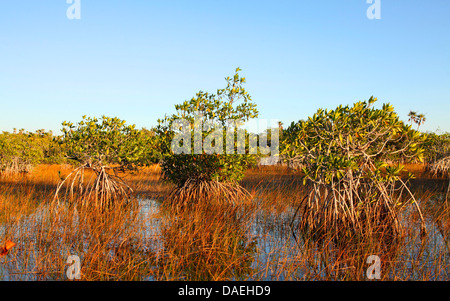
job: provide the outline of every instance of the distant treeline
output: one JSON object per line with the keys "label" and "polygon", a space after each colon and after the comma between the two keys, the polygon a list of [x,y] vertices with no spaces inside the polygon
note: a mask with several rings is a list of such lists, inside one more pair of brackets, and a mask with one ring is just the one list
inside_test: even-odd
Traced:
{"label": "distant treeline", "polygon": [[[13,132],[5,132],[0,133],[0,172],[5,173],[25,173],[30,171],[32,167],[38,164],[77,164],[77,159],[69,156],[67,145],[67,140],[64,135],[56,135],[51,131],[39,130],[35,132],[28,132],[23,129],[17,130],[15,128]],[[147,139],[146,149],[140,159],[144,165],[148,165],[159,162],[160,156],[158,150],[154,147],[155,135],[155,131],[144,129],[139,130],[141,139],[143,137]]]}
{"label": "distant treeline", "polygon": [[[11,132],[4,132],[0,133],[0,172],[6,173],[29,172],[36,164],[72,164],[76,163],[75,158],[70,158],[67,153],[66,143],[63,135],[56,135],[51,131],[39,130],[35,132],[28,132],[22,129]],[[137,130],[142,134],[138,137],[147,140],[140,144],[144,149],[141,153],[139,160],[141,166],[159,163],[163,155],[166,150],[160,149],[158,141],[162,138],[157,129],[144,129]],[[428,132],[425,144],[424,163],[432,163],[438,161],[444,157],[448,156],[450,152],[450,133],[439,133]],[[279,136],[283,136],[283,131]],[[282,144],[279,148],[283,148]]]}

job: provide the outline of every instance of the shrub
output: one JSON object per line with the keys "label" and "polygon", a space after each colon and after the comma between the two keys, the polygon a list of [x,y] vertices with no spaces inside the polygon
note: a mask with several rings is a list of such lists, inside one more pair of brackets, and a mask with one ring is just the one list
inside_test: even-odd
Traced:
{"label": "shrub", "polygon": [[11,174],[26,173],[32,170],[34,165],[44,162],[49,154],[48,150],[51,148],[52,140],[52,132],[47,133],[42,130],[35,132],[37,133],[25,132],[23,129],[17,132],[15,130],[14,133],[4,132],[0,135],[0,172],[7,174]]}
{"label": "shrub", "polygon": [[[300,164],[305,175],[305,182],[310,181],[313,187],[308,197],[303,200],[304,211],[301,221],[301,229],[322,235],[323,231],[336,233],[340,237],[349,237],[383,229],[396,237],[401,231],[397,213],[409,202],[414,203],[422,219],[423,231],[425,226],[422,215],[415,199],[399,174],[405,169],[401,164],[393,165],[388,163],[395,158],[400,158],[406,161],[423,160],[423,146],[426,136],[412,129],[401,121],[390,104],[384,104],[380,110],[372,107],[377,100],[373,97],[366,101],[356,103],[352,106],[340,106],[334,110],[319,109],[316,114],[305,121],[294,123],[284,132],[283,153],[289,161]],[[405,195],[409,196],[406,202],[401,199]]]}
{"label": "shrub", "polygon": [[[120,176],[120,172],[125,172],[146,164],[145,156],[146,152],[147,140],[142,131],[136,130],[134,125],[126,125],[126,122],[117,118],[104,117],[100,119],[83,116],[83,118],[76,126],[69,122],[63,122],[63,137],[61,141],[70,160],[78,162],[79,166],[60,183],[55,195],[55,200],[59,200],[59,193],[66,181],[72,183],[66,187],[65,197],[71,200],[81,199],[84,205],[89,205],[92,201],[95,206],[103,209],[117,202],[126,201],[132,189],[123,180]],[[95,177],[85,185],[85,169],[93,172]],[[78,186],[78,191],[74,190]]]}
{"label": "shrub", "polygon": [[[251,97],[244,88],[245,78],[239,76],[239,67],[233,78],[226,77],[227,84],[226,88],[217,90],[217,95],[201,91],[191,100],[175,106],[177,112],[158,121],[158,131],[160,147],[164,155],[161,163],[164,179],[176,185],[178,189],[172,195],[172,199],[183,194],[179,189],[187,189],[191,190],[195,187],[210,187],[205,190],[214,194],[219,192],[230,191],[230,187],[235,187],[235,192],[243,190],[236,184],[243,176],[245,169],[249,166],[256,163],[256,156],[248,153],[248,144],[244,146],[246,151],[239,154],[235,152],[238,146],[235,137],[241,134],[249,136],[238,127],[242,123],[258,116],[256,105],[252,102]],[[173,147],[180,147],[181,141],[176,140],[179,135],[186,137],[182,142],[185,151],[178,153],[174,152]],[[233,153],[224,154],[224,145],[233,146]],[[227,130],[232,132],[233,142],[227,144]],[[219,183],[227,183],[226,188]],[[182,120],[185,127],[179,125]],[[230,198],[235,199],[235,197],[229,195]],[[201,131],[196,131],[197,127]],[[199,126],[200,121],[203,125]]]}
{"label": "shrub", "polygon": [[446,175],[448,172],[448,166],[444,163],[450,161],[450,133],[444,133],[440,134],[434,133],[428,133],[428,137],[425,146],[425,158],[429,169],[435,174],[441,174]]}

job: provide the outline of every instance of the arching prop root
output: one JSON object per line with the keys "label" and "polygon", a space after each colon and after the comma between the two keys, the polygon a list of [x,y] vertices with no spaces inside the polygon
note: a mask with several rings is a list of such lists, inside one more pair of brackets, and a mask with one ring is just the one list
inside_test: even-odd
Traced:
{"label": "arching prop root", "polygon": [[[432,174],[436,176],[440,175],[445,176],[449,176],[450,174],[450,156],[446,156],[435,162],[428,165],[427,169],[428,168]],[[445,196],[445,200],[448,201],[449,196],[450,192],[450,179],[449,181],[447,191]]]}
{"label": "arching prop root", "polygon": [[190,179],[181,187],[178,187],[171,191],[171,192],[166,199],[165,203],[168,205],[183,208],[190,205],[202,202],[216,202],[220,204],[226,204],[235,205],[245,203],[252,199],[251,193],[237,183],[231,182],[205,181]]}
{"label": "arching prop root", "polygon": [[[130,200],[130,196],[133,191],[131,187],[125,183],[121,177],[117,175],[114,168],[103,166],[93,166],[89,164],[85,164],[75,169],[66,177],[60,182],[56,190],[53,202],[66,201],[70,203],[81,203],[82,207],[88,207],[92,206],[103,210],[115,204],[127,204]],[[107,171],[113,171],[113,174],[109,172]]]}
{"label": "arching prop root", "polygon": [[416,199],[403,180],[399,179],[397,187],[391,184],[368,181],[353,182],[351,176],[350,179],[344,179],[335,185],[327,185],[319,183],[313,183],[311,191],[300,203],[292,219],[291,226],[297,221],[300,232],[320,239],[331,235],[342,241],[349,241],[359,237],[359,239],[377,236],[382,237],[388,241],[392,241],[402,236],[402,229],[399,216],[403,208],[409,204],[415,205],[421,224],[421,235],[426,236],[426,227],[424,218]]}

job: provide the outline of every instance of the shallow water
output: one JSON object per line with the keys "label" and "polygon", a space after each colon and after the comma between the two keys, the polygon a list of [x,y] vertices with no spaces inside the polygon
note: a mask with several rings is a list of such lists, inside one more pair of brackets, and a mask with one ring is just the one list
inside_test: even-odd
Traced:
{"label": "shallow water", "polygon": [[[245,237],[244,246],[255,245],[248,271],[241,275],[245,280],[306,280],[327,278],[330,271],[325,268],[322,256],[319,252],[311,258],[305,259],[304,254],[304,244],[300,241],[295,241],[290,224],[295,212],[294,208],[288,206],[283,212],[260,210],[249,216],[249,228],[244,229]],[[411,206],[404,214],[404,227],[408,228],[408,235],[405,240],[405,246],[402,253],[388,264],[395,265],[395,269],[390,269],[388,279],[401,280],[421,280],[425,278],[432,280],[448,280],[450,273],[450,257],[447,234],[438,228],[431,216],[426,216],[428,235],[425,242],[420,239],[419,223],[411,224],[409,217],[414,210]],[[12,254],[0,259],[0,280],[47,280],[64,278],[64,271],[53,271],[53,276],[42,276],[32,268],[36,265],[31,252],[25,253],[21,249],[26,241],[28,245],[37,238],[26,230],[32,227],[49,215],[49,208],[44,206],[37,209],[35,213],[18,219],[11,229],[0,228],[1,232],[15,232],[16,237],[21,237],[22,241],[17,241],[19,251],[13,249]],[[165,216],[161,211],[160,202],[153,200],[139,200],[139,217],[144,223],[145,230],[141,235],[148,240],[148,251],[155,256],[157,263],[160,256],[164,256],[164,238],[161,230]],[[61,246],[62,257],[71,251],[71,246]],[[78,226],[79,221],[75,213],[72,222],[74,226]],[[144,280],[155,280],[154,276],[149,276]],[[61,235],[64,235],[64,229],[60,229]],[[20,255],[28,255],[26,259]],[[111,252],[110,257],[116,256]]]}
{"label": "shallow water", "polygon": [[[282,267],[288,263],[292,264],[301,261],[302,253],[302,242],[295,239],[291,227],[292,220],[296,209],[288,206],[284,212],[273,212],[261,211],[253,216],[248,237],[248,241],[255,240],[257,251],[254,255],[251,267],[256,270],[260,268],[261,272],[254,280],[278,280],[307,279],[305,275],[312,272],[307,270],[308,266],[299,266],[297,270],[282,271]],[[432,216],[426,216],[427,237],[423,240],[420,235],[420,223],[411,224],[409,215],[414,214],[415,208],[410,205],[403,213],[402,219],[404,228],[409,229],[404,241],[406,252],[402,252],[396,259],[400,272],[391,272],[393,278],[398,279],[402,274],[406,279],[421,280],[425,269],[429,280],[448,280],[450,273],[450,249],[447,234],[439,230]],[[155,215],[159,212],[159,203],[147,199],[142,209],[142,214]],[[158,233],[158,221],[152,227],[153,234]],[[436,268],[436,256],[439,256],[442,265]],[[316,260],[320,261],[318,255]]]}

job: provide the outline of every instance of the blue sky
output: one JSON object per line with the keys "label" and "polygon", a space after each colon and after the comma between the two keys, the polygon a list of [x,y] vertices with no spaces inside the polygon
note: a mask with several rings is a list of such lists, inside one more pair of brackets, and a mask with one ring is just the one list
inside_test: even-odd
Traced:
{"label": "blue sky", "polygon": [[16,128],[52,130],[59,133],[62,121],[78,122],[82,116],[116,116],[140,127],[151,127],[165,114],[174,112],[174,105],[189,99],[200,90],[211,92],[226,85],[224,78],[233,75],[236,67],[243,69],[241,75],[247,78],[246,88],[258,106],[261,118],[282,120],[285,124],[313,115],[318,108],[334,108],[340,104],[349,104],[375,96],[380,100],[377,106],[389,101],[405,122],[410,109],[426,114],[427,120],[422,129],[450,131],[450,0],[381,0],[381,20],[368,20],[366,12],[370,5],[364,0],[275,1],[255,0],[202,1],[148,0],[81,0],[81,20],[68,20],[66,12],[70,5],[64,0],[2,0],[0,8],[0,131],[11,131]]}

